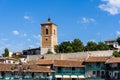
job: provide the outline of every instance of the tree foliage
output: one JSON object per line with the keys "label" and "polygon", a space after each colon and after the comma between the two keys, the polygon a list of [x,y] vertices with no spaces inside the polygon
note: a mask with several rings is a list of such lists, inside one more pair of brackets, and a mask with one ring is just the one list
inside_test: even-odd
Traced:
{"label": "tree foliage", "polygon": [[108,45],[110,50],[113,50],[114,48],[112,44]]}
{"label": "tree foliage", "polygon": [[17,55],[13,55],[12,57],[18,60],[19,60],[19,56]]}
{"label": "tree foliage", "polygon": [[59,46],[59,52],[62,53],[67,53],[67,47],[70,46],[71,46],[71,45],[70,41],[64,41],[66,42],[62,42]]}
{"label": "tree foliage", "polygon": [[87,44],[88,45],[84,46],[82,41],[78,39],[74,39],[74,40],[70,42],[71,41],[65,41],[61,43],[60,44],[55,46],[54,48],[56,53],[67,53],[76,52],[89,51],[103,50],[106,50],[113,49],[113,46],[110,46],[102,42],[98,42],[98,43],[91,41],[87,42]]}
{"label": "tree foliage", "polygon": [[120,46],[120,37],[119,38],[118,36],[117,41]]}
{"label": "tree foliage", "polygon": [[113,54],[113,56],[118,57],[120,57],[120,51],[114,51]]}
{"label": "tree foliage", "polygon": [[5,48],[4,51],[4,57],[9,57],[9,52],[8,48]]}
{"label": "tree foliage", "polygon": [[72,43],[72,47],[74,52],[78,52],[83,51],[84,47],[83,42],[82,41],[78,39],[74,39]]}
{"label": "tree foliage", "polygon": [[65,53],[78,52],[83,51],[84,46],[82,42],[80,42],[82,41],[78,39],[74,39],[72,42],[68,41],[65,41],[60,44],[55,46],[55,48],[54,48],[56,53]]}
{"label": "tree foliage", "polygon": [[58,53],[59,53],[59,45],[55,45],[54,48],[55,52]]}
{"label": "tree foliage", "polygon": [[86,46],[85,49],[88,51],[93,51],[97,50],[97,43],[92,41],[89,41]]}
{"label": "tree foliage", "polygon": [[48,49],[47,54],[52,54],[54,53],[50,50],[52,49]]}
{"label": "tree foliage", "polygon": [[73,50],[72,46],[67,46],[66,49],[66,53],[73,52]]}
{"label": "tree foliage", "polygon": [[97,49],[100,50],[108,50],[109,48],[110,47],[102,42],[98,42]]}

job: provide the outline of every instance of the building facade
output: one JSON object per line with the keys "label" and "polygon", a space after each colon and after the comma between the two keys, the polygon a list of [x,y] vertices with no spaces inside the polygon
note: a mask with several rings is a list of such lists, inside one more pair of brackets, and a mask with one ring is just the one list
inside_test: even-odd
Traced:
{"label": "building facade", "polygon": [[47,66],[48,68],[48,65],[50,69],[54,70],[54,80],[120,80],[120,58],[110,57],[106,56],[96,57],[90,56],[92,57],[89,57],[85,60],[84,61],[78,60],[71,60],[73,59],[69,60],[39,60],[37,63],[37,65],[42,66]]}
{"label": "building facade", "polygon": [[22,51],[23,54],[21,55],[27,55],[25,56],[30,55],[39,55],[40,53],[40,47],[38,48],[33,48],[27,49]]}
{"label": "building facade", "polygon": [[35,63],[35,61],[32,65],[32,63],[22,64],[16,64],[4,63],[0,63],[0,80],[20,80],[18,79],[25,80],[58,80],[120,80],[120,57],[105,57],[107,56],[95,57],[91,56],[84,60],[75,59],[63,60],[55,60],[41,59]]}
{"label": "building facade", "polygon": [[41,24],[41,54],[43,54],[47,53],[48,50],[54,53],[55,53],[54,48],[55,45],[57,45],[57,25],[51,22],[50,18],[49,17],[48,21]]}
{"label": "building facade", "polygon": [[35,65],[34,63],[34,65],[22,64],[0,64],[0,80],[53,80],[53,73],[54,71],[49,69],[49,68],[44,67]]}

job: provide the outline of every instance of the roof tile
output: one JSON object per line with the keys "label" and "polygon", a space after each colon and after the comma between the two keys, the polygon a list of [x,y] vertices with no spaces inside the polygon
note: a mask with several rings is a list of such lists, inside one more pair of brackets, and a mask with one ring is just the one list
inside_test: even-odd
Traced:
{"label": "roof tile", "polygon": [[110,58],[110,57],[103,56],[101,57],[94,57],[90,56],[92,57],[86,58],[88,59],[84,61],[87,62],[104,62]]}
{"label": "roof tile", "polygon": [[107,64],[112,63],[120,63],[120,57],[114,57],[106,61]]}
{"label": "roof tile", "polygon": [[77,60],[55,60],[54,62],[54,66],[58,66],[67,67],[84,67],[84,65],[82,65],[83,61]]}

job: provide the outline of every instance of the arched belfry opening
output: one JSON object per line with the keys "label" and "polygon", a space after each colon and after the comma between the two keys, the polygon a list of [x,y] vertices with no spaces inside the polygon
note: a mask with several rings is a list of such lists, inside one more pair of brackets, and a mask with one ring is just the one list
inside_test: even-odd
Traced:
{"label": "arched belfry opening", "polygon": [[48,35],[48,29],[46,29],[46,35]]}

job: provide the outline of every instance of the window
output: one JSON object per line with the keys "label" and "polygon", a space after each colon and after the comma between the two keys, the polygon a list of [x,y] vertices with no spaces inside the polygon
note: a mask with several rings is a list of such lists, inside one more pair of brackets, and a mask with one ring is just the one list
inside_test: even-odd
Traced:
{"label": "window", "polygon": [[101,63],[96,63],[96,67],[97,65],[99,68],[100,64]]}
{"label": "window", "polygon": [[72,78],[72,80],[77,80],[74,78]]}
{"label": "window", "polygon": [[97,71],[97,77],[100,77],[100,71]]}
{"label": "window", "polygon": [[75,70],[75,67],[72,67],[72,70]]}
{"label": "window", "polygon": [[63,80],[61,78],[57,78],[57,80]]}
{"label": "window", "polygon": [[54,36],[55,34],[55,28],[54,30]]}
{"label": "window", "polygon": [[60,67],[57,68],[59,74],[60,73],[61,73],[62,68]]}
{"label": "window", "polygon": [[103,71],[100,73],[104,75],[104,71]]}
{"label": "window", "polygon": [[93,71],[93,75],[97,74],[95,73],[97,72]]}
{"label": "window", "polygon": [[61,67],[58,67],[58,70],[61,70]]}
{"label": "window", "polygon": [[46,34],[48,34],[48,29],[46,29]]}
{"label": "window", "polygon": [[8,63],[11,63],[11,61],[8,61]]}

